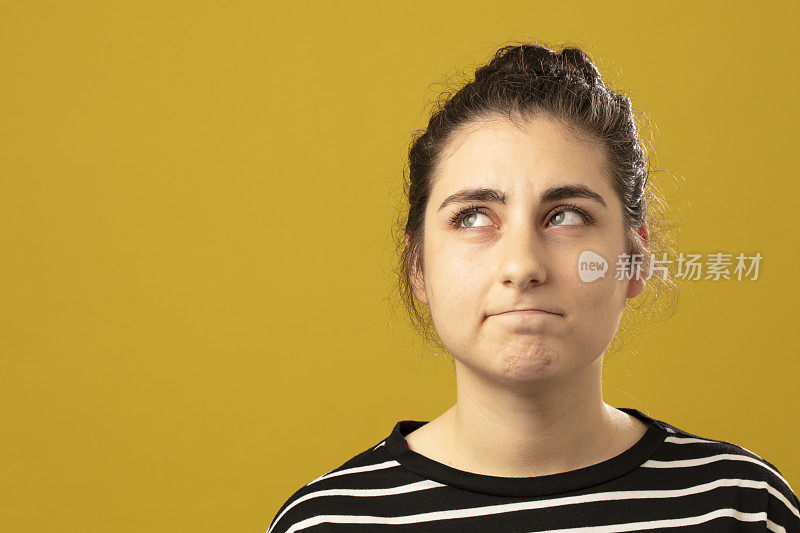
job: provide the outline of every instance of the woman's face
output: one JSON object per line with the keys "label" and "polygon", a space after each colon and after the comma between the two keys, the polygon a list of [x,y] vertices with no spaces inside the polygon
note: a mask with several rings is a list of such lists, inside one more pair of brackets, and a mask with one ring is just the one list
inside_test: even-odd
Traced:
{"label": "woman's face", "polygon": [[[571,136],[558,123],[544,117],[527,121],[523,131],[504,118],[469,124],[449,146],[437,170],[425,217],[423,279],[413,282],[416,299],[428,305],[440,339],[458,363],[494,380],[521,382],[564,379],[597,362],[615,334],[627,298],[635,297],[644,289],[644,280],[615,279],[619,255],[626,253],[622,208],[608,177],[600,146]],[[584,282],[579,275],[579,259],[583,251],[595,252],[609,264],[604,277]],[[498,194],[446,202],[451,195],[471,189],[495,189]],[[563,187],[581,188],[597,198],[556,193]],[[520,307],[542,309],[550,313],[497,313]],[[477,208],[459,215],[460,210]]]}

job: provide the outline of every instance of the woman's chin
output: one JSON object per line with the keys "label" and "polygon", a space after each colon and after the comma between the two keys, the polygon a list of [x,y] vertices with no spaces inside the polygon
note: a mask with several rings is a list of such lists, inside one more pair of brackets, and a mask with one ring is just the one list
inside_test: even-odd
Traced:
{"label": "woman's chin", "polygon": [[534,382],[556,377],[560,370],[560,353],[553,345],[552,341],[540,335],[517,335],[495,351],[495,364],[499,366],[498,372],[502,378],[518,382]]}

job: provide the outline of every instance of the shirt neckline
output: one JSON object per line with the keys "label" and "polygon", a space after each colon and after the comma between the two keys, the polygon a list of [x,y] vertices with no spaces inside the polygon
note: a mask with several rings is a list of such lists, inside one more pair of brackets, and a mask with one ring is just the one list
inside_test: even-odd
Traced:
{"label": "shirt neckline", "polygon": [[641,438],[632,446],[618,455],[593,465],[561,473],[528,477],[505,477],[480,474],[460,470],[433,460],[410,449],[404,436],[429,421],[407,420],[398,421],[385,443],[386,451],[405,468],[425,478],[458,488],[484,494],[503,496],[537,496],[560,493],[582,489],[605,482],[623,475],[635,469],[652,456],[667,436],[668,431],[660,421],[650,417],[635,408],[624,407],[619,409],[648,423],[649,427]]}

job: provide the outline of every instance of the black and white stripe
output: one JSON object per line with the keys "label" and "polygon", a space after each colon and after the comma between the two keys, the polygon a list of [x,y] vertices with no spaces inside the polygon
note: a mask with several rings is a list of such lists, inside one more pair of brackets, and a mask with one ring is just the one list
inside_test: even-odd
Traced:
{"label": "black and white stripe", "polygon": [[535,532],[710,531],[764,531],[800,533],[800,501],[776,467],[749,450],[728,442],[699,437],[630,408],[621,409],[651,423],[650,429],[638,444],[615,458],[577,471],[533,478],[502,478],[459,471],[427,459],[408,449],[403,436],[424,422],[399,421],[388,438],[300,488],[281,506],[266,533],[373,532]]}

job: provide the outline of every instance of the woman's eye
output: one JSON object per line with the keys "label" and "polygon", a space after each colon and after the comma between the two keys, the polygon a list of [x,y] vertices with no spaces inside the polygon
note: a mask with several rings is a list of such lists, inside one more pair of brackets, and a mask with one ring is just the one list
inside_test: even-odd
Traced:
{"label": "woman's eye", "polygon": [[[491,218],[476,207],[470,207],[460,211],[451,217],[449,221],[451,225],[458,229],[475,228],[492,225]],[[577,208],[563,208],[553,216],[547,224],[547,226],[578,226],[593,223],[592,219],[581,210]],[[480,220],[482,216],[486,223],[481,224]]]}
{"label": "woman's eye", "polygon": [[460,219],[461,223],[460,227],[479,227],[479,217],[484,217],[490,225],[491,221],[488,216],[480,212],[474,211],[466,214]]}
{"label": "woman's eye", "polygon": [[[577,225],[581,225],[586,223],[586,221],[582,214],[577,211],[573,210],[563,210],[558,212],[551,218],[550,222],[557,222],[553,225],[566,226]],[[565,215],[570,213],[574,215],[571,218]],[[562,223],[567,219],[568,223]],[[571,223],[568,221],[570,220],[574,221]]]}

